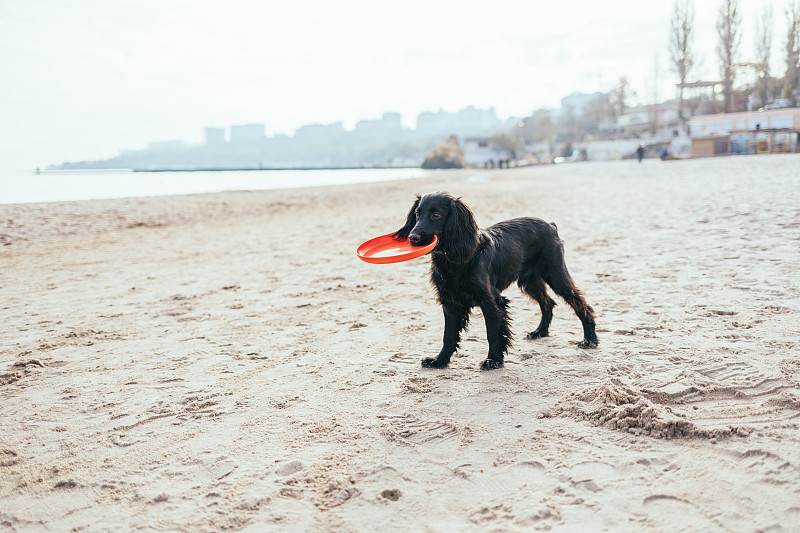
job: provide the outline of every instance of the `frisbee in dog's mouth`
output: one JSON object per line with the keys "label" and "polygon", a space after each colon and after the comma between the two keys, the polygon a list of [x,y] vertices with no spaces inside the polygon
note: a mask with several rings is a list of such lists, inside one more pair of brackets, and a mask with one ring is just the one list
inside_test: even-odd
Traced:
{"label": "frisbee in dog's mouth", "polygon": [[358,247],[356,252],[358,257],[362,260],[370,263],[381,264],[401,262],[416,258],[425,255],[434,249],[438,243],[438,238],[434,236],[432,242],[423,246],[415,246],[410,243],[408,239],[397,239],[391,234],[381,236],[371,239],[365,242]]}

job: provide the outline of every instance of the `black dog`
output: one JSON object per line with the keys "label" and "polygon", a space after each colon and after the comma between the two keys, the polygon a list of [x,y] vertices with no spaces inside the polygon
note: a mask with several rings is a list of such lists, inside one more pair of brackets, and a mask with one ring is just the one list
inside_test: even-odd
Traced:
{"label": "black dog", "polygon": [[442,349],[436,358],[427,358],[422,361],[422,367],[445,368],[459,345],[461,332],[467,327],[472,306],[479,306],[485,318],[489,348],[488,358],[480,366],[484,371],[501,367],[512,336],[509,325],[508,302],[500,293],[516,280],[521,289],[539,304],[542,315],[539,327],[528,335],[529,340],[547,336],[555,302],[548,296],[545,283],[571,306],[583,324],[584,340],[578,344],[582,348],[595,348],[598,343],[595,328],[594,312],[572,280],[564,263],[563,246],[555,225],[536,218],[519,218],[501,222],[486,229],[479,229],[469,208],[459,199],[445,193],[432,193],[417,198],[409,212],[405,225],[394,234],[395,238],[408,239],[412,245],[423,246],[432,242],[435,234],[439,242],[432,252],[431,278],[444,312],[445,326]]}

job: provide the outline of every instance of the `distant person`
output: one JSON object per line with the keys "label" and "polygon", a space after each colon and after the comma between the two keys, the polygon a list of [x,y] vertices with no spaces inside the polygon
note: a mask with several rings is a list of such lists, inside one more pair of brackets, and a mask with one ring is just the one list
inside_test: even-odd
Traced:
{"label": "distant person", "polygon": [[644,149],[642,145],[639,145],[636,151],[636,156],[638,160],[639,163],[641,163],[644,156]]}

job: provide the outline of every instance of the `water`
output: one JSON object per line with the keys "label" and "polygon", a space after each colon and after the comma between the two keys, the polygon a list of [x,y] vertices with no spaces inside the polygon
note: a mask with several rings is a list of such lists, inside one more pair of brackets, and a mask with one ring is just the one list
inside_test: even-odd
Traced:
{"label": "water", "polygon": [[196,172],[164,172],[148,173],[125,171],[99,171],[45,172],[41,174],[17,175],[0,180],[0,204],[45,202],[204,193],[237,190],[256,190],[311,187],[417,178],[429,175],[430,171],[412,168],[397,169],[361,169],[285,170]]}

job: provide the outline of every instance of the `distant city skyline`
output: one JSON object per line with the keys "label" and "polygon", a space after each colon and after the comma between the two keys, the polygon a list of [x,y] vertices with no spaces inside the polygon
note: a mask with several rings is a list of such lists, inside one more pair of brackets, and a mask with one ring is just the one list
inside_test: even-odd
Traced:
{"label": "distant city skyline", "polygon": [[[384,111],[380,117],[369,117],[356,120],[351,128],[346,128],[342,120],[325,124],[319,123],[302,124],[290,133],[277,133],[270,135],[263,123],[249,123],[207,126],[203,126],[203,136],[200,141],[188,142],[184,139],[176,138],[149,140],[146,146],[133,148],[120,146],[121,153],[147,149],[175,148],[177,143],[181,143],[210,146],[246,140],[275,137],[294,137],[307,135],[311,132],[328,135],[332,129],[339,129],[343,132],[365,131],[372,125],[376,125],[385,132],[387,122],[398,130],[417,131],[431,130],[441,134],[449,134],[449,130],[440,126],[443,118],[475,113],[482,115],[485,127],[492,128],[504,122],[510,123],[525,118],[510,116],[504,121],[497,115],[493,106],[483,110],[470,105],[462,109],[451,111],[442,109],[421,111],[412,124],[402,122],[402,114],[392,111]],[[585,104],[598,96],[601,92],[587,93],[574,92],[561,98],[559,106],[550,109],[557,116],[559,111],[563,111],[565,105],[569,106],[573,112],[580,114]]]}
{"label": "distant city skyline", "polygon": [[[291,133],[277,133],[270,135],[263,123],[251,123],[207,126],[203,127],[203,139],[192,144],[210,145],[272,137],[293,137],[307,135],[311,132],[323,132],[327,134],[333,129],[340,129],[344,132],[368,131],[374,124],[382,131],[386,131],[386,125],[390,124],[398,131],[406,130],[413,131],[435,130],[439,133],[447,133],[447,128],[442,129],[432,125],[432,121],[441,122],[442,117],[456,117],[465,113],[492,114],[488,122],[484,116],[485,125],[492,127],[503,122],[496,115],[495,108],[479,109],[471,105],[465,108],[451,112],[441,109],[434,111],[421,111],[412,125],[408,126],[403,123],[401,114],[393,111],[384,111],[379,118],[363,118],[356,121],[352,128],[346,128],[342,120],[325,124],[317,123],[303,124]],[[187,142],[184,138],[148,140],[146,148],[174,147],[176,142]],[[146,147],[131,148],[119,147],[122,152],[141,149]],[[524,117],[507,117],[507,121],[517,120]]]}
{"label": "distant city skyline", "polygon": [[404,128],[399,112],[384,112],[380,118],[358,120],[353,129],[345,129],[342,122],[302,125],[291,135],[278,134],[268,137],[263,123],[235,124],[229,127],[204,127],[204,143],[186,143],[181,139],[150,141],[145,149],[121,149],[114,157],[91,160],[71,160],[48,166],[45,170],[108,169],[165,170],[284,168],[344,168],[402,166],[417,166],[428,152],[453,133],[459,136],[490,136],[517,126],[520,118],[498,119],[494,108],[482,109],[470,106],[452,113],[441,110],[436,112],[423,112],[418,115],[415,128]]}
{"label": "distant city skyline", "polygon": [[[266,135],[293,134],[301,125],[341,123],[350,130],[358,120],[380,117],[385,110],[400,113],[405,128],[423,111],[495,108],[498,117],[526,116],[539,107],[556,108],[567,93],[608,91],[625,75],[643,102],[649,101],[657,65],[660,99],[673,97],[675,78],[668,60],[668,37],[671,2],[645,6],[634,0],[543,5],[502,0],[479,8],[468,4],[411,0],[400,7],[365,1],[309,2],[235,0],[200,4],[188,0],[156,1],[40,0],[33,2],[6,2],[0,5],[0,59],[7,82],[0,85],[0,143],[4,148],[0,174],[28,171],[64,161],[113,157],[122,148],[138,149],[160,140],[178,139],[202,143],[205,127],[263,123]],[[719,1],[695,2],[695,52],[700,61],[692,79],[717,78],[715,19]],[[763,5],[774,6],[773,69],[781,72],[785,1],[740,0],[743,61],[752,57],[754,20]]]}

